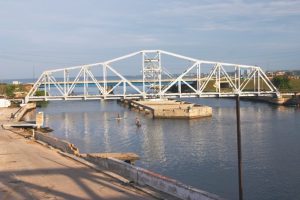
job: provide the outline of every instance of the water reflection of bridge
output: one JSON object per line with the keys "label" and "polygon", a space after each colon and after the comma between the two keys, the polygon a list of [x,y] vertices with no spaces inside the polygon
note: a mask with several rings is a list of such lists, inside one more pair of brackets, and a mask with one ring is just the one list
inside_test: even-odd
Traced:
{"label": "water reflection of bridge", "polygon": [[[144,50],[103,62],[53,70],[43,72],[29,93],[26,98],[26,102],[31,101],[58,100],[98,99],[145,98],[197,97],[227,97],[239,95],[242,96],[276,96],[280,95],[277,89],[268,78],[261,68],[256,66],[235,64],[201,60],[196,59],[160,50]],[[131,80],[123,74],[138,74],[142,79]],[[180,65],[179,69],[173,66]],[[223,83],[227,83],[225,88]],[[127,66],[136,66],[134,68]],[[141,65],[142,70],[139,70]]]}

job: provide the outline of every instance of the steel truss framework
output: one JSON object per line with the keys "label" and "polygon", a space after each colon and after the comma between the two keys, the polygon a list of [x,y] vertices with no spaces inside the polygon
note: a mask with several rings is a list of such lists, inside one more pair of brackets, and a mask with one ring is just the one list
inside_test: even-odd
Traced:
{"label": "steel truss framework", "polygon": [[[143,50],[103,62],[96,63],[53,70],[44,71],[34,84],[33,87],[26,97],[25,102],[32,101],[54,100],[105,99],[110,99],[159,98],[192,97],[229,97],[238,95],[243,96],[279,96],[280,94],[277,89],[268,78],[261,68],[257,66],[243,65],[201,60],[184,56],[161,50]],[[141,65],[142,71],[140,83],[141,87],[137,86],[135,81],[127,79],[111,65],[135,56],[141,56]],[[162,57],[167,56],[186,61],[190,64],[183,69],[181,74],[173,74],[163,68]],[[92,94],[91,90],[98,92]],[[110,75],[107,73],[113,74],[114,78]],[[100,73],[95,75],[95,71]],[[226,88],[222,87],[226,83]]]}

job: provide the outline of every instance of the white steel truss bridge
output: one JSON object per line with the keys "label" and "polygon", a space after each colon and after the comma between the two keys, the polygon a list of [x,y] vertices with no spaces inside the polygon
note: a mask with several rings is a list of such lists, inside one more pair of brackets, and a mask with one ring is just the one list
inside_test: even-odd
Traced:
{"label": "white steel truss bridge", "polygon": [[260,67],[256,66],[237,64],[200,60],[161,50],[143,50],[103,62],[96,63],[45,71],[39,77],[26,97],[24,102],[35,101],[62,100],[83,100],[106,99],[130,99],[169,98],[198,97],[230,97],[238,95],[241,96],[280,96],[279,92]]}

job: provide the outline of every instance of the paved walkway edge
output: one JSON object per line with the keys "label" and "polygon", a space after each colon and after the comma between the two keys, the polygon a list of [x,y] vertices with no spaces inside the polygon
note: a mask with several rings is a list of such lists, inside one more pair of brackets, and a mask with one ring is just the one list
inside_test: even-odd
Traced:
{"label": "paved walkway edge", "polygon": [[88,154],[84,157],[82,157],[75,145],[63,140],[61,140],[46,134],[38,132],[35,132],[34,137],[37,141],[42,141],[53,147],[57,148],[61,150],[60,154],[67,156],[95,169],[105,173],[108,175],[118,179],[124,183],[134,183],[139,186],[144,187],[150,187],[150,188],[170,195],[183,200],[220,200],[223,199],[214,194],[198,189],[192,187],[184,184],[178,181],[161,175],[139,167],[134,166],[125,162],[112,158],[101,158]]}

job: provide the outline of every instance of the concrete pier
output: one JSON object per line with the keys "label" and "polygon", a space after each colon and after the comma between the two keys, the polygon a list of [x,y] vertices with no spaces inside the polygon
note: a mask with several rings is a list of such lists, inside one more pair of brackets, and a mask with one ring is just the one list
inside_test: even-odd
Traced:
{"label": "concrete pier", "polygon": [[204,117],[208,117],[212,116],[212,108],[208,106],[200,105],[195,104],[182,101],[170,100],[143,100],[138,101],[132,100],[128,100],[124,99],[126,100],[120,100],[122,104],[123,103],[127,105],[131,108],[147,113],[151,113],[154,119],[155,118],[160,118],[191,119]]}

